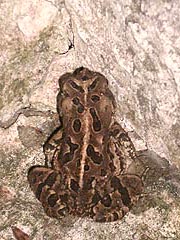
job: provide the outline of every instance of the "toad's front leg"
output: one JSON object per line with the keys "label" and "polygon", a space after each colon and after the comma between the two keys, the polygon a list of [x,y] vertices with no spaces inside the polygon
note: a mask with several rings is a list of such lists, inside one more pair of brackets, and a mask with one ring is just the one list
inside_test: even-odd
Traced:
{"label": "toad's front leg", "polygon": [[53,167],[54,162],[57,151],[59,151],[59,150],[61,146],[61,142],[63,131],[62,132],[62,127],[60,127],[54,131],[49,137],[45,143],[43,147],[43,149],[45,156],[45,165],[48,166]]}
{"label": "toad's front leg", "polygon": [[30,184],[30,186],[36,197],[42,204],[43,207],[47,215],[51,217],[60,218],[64,217],[69,211],[69,209],[68,205],[71,200],[70,196],[69,191],[66,187],[66,184],[64,184],[62,174],[58,171],[52,170],[54,169],[38,166],[34,166],[32,167],[31,167],[28,173],[28,180]]}

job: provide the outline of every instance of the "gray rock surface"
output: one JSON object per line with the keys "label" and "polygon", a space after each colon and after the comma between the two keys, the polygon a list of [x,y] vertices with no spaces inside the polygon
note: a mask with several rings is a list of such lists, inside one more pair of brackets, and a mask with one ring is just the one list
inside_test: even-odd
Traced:
{"label": "gray rock surface", "polygon": [[[33,240],[40,239],[84,240],[93,239],[148,240],[176,240],[180,239],[180,95],[180,2],[176,0],[172,1],[158,0],[147,1],[143,0],[106,0],[102,1],[74,0],[55,1],[37,0],[16,0],[12,1],[2,0],[0,4],[0,131],[0,204],[0,239],[5,240],[13,239],[11,226],[16,225],[31,236]],[[27,180],[27,169],[34,164],[43,164],[44,158],[42,146],[47,137],[58,125],[58,119],[56,113],[56,96],[58,92],[58,77],[66,72],[70,72],[79,66],[83,66],[102,73],[108,78],[117,102],[117,119],[130,134],[138,150],[150,149],[140,154],[148,169],[145,181],[145,190],[139,203],[123,220],[114,223],[98,224],[88,219],[81,219],[68,217],[61,221],[48,218],[30,190]]]}

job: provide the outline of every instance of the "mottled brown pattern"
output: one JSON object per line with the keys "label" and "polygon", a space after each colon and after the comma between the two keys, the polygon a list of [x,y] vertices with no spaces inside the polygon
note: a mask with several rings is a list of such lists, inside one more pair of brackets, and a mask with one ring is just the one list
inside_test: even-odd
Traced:
{"label": "mottled brown pattern", "polygon": [[42,205],[46,213],[51,217],[63,217],[67,214],[82,216],[88,216],[99,222],[114,221],[122,218],[137,201],[139,195],[142,191],[143,185],[140,176],[136,175],[129,170],[133,163],[137,161],[135,150],[133,145],[128,135],[118,123],[114,120],[115,102],[114,96],[108,87],[108,80],[101,74],[82,67],[77,69],[72,73],[67,73],[60,77],[59,81],[60,89],[57,99],[57,108],[62,123],[62,127],[56,130],[50,137],[45,144],[44,149],[46,159],[45,166],[35,166],[31,167],[28,174],[28,178],[31,188]]}

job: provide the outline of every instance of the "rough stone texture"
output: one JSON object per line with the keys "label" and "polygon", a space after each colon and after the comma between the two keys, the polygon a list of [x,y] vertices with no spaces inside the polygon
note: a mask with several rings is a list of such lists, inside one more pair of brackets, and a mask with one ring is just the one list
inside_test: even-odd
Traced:
{"label": "rough stone texture", "polygon": [[[179,173],[180,163],[180,44],[180,1],[156,0],[149,1],[141,0],[106,0],[102,1],[74,0],[59,1],[31,0],[27,1],[19,0],[10,1],[2,0],[0,4],[0,124],[0,165],[0,204],[0,239],[13,239],[11,226],[17,226],[29,234],[34,239],[82,239],[165,240],[180,240],[180,177]],[[61,221],[48,218],[30,190],[26,178],[28,168],[35,163],[43,163],[44,158],[41,147],[47,137],[58,124],[56,113],[56,97],[58,90],[58,79],[60,75],[82,65],[96,71],[100,71],[109,79],[111,88],[117,98],[117,115],[123,126],[130,131],[138,150],[144,150],[146,145],[151,151],[147,152],[143,158],[149,168],[145,182],[145,192],[137,207],[121,221],[113,223],[98,224],[86,219],[73,219],[69,217]]]}

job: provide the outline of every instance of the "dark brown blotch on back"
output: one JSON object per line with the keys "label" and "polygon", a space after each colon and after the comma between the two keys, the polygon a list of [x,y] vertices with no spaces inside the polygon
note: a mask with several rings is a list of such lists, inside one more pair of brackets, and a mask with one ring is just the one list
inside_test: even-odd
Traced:
{"label": "dark brown blotch on back", "polygon": [[75,119],[73,123],[73,128],[76,133],[80,132],[81,128],[81,123],[80,119]]}
{"label": "dark brown blotch on back", "polygon": [[84,106],[81,104],[80,103],[77,109],[78,113],[83,113],[84,111]]}
{"label": "dark brown blotch on back", "polygon": [[101,130],[101,123],[98,117],[95,109],[94,108],[90,108],[90,113],[93,119],[93,128],[95,132],[97,132]]}
{"label": "dark brown blotch on back", "polygon": [[89,144],[86,150],[87,154],[92,160],[95,164],[101,164],[103,160],[102,154],[98,154],[100,153],[95,151],[93,146],[90,144]]}
{"label": "dark brown blotch on back", "polygon": [[70,187],[73,191],[78,192],[79,188],[80,188],[78,183],[73,179],[71,179]]}
{"label": "dark brown blotch on back", "polygon": [[59,158],[60,160],[61,158],[62,163],[65,164],[73,160],[74,152],[78,149],[79,145],[77,144],[75,144],[71,142],[71,138],[69,137],[67,137],[66,142],[67,145],[68,143],[70,150],[70,151],[65,153],[62,157],[61,154],[61,153],[60,151]]}
{"label": "dark brown blotch on back", "polygon": [[69,136],[67,139],[67,144],[68,144],[70,148],[70,152],[73,153],[74,153],[74,152],[78,147],[80,145],[76,144],[75,144],[71,142],[71,138]]}
{"label": "dark brown blotch on back", "polygon": [[81,103],[78,97],[74,97],[76,98],[73,98],[72,103],[73,101],[73,104],[77,106],[77,109],[78,113],[82,113],[84,111],[84,107]]}
{"label": "dark brown blotch on back", "polygon": [[90,166],[86,164],[84,167],[84,171],[88,171],[90,167],[88,167]]}

